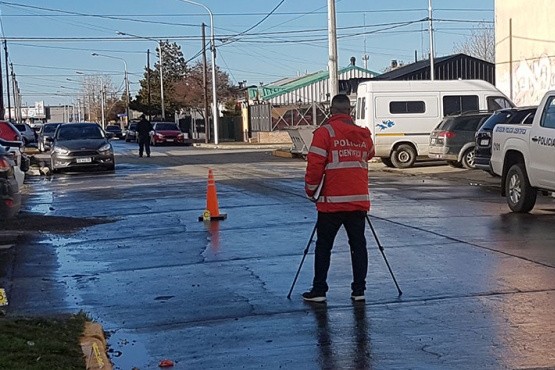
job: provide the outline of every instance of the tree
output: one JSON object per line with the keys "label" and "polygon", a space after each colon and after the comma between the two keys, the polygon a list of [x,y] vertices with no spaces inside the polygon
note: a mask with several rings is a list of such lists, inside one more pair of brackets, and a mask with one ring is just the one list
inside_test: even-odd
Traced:
{"label": "tree", "polygon": [[[175,91],[175,84],[183,79],[187,73],[187,66],[180,46],[175,43],[171,43],[162,41],[162,60],[163,62],[162,69],[164,89],[164,107],[167,112],[179,110],[179,105],[177,102]],[[154,69],[150,69],[150,85],[151,105],[149,113],[148,100],[148,67],[145,67],[143,78],[140,82],[141,87],[135,99],[130,104],[130,108],[155,115],[161,115],[160,72],[160,47],[156,49],[158,60],[154,65]]]}
{"label": "tree", "polygon": [[455,44],[454,51],[459,53],[463,53],[471,56],[480,59],[493,63],[495,62],[495,37],[493,28],[482,23],[471,30],[470,36],[463,42]]}
{"label": "tree", "polygon": [[[189,70],[184,79],[176,83],[175,87],[175,91],[182,109],[192,109],[202,114],[204,111],[203,66],[202,62],[196,62]],[[232,87],[229,76],[226,72],[222,71],[216,65],[216,84],[218,103],[227,103],[230,99],[234,99],[236,90]],[[207,81],[208,86],[207,93],[208,104],[210,108],[212,101],[212,82],[211,65],[208,66]]]}
{"label": "tree", "polygon": [[[191,67],[187,66],[180,47],[176,43],[170,44],[166,42],[162,45],[163,52],[164,102],[166,112],[172,112],[193,109],[202,113],[204,108],[203,71],[203,64],[199,62],[194,63]],[[159,64],[157,63],[154,69],[150,69],[151,114],[157,115],[161,114]],[[235,90],[232,86],[228,74],[216,67],[217,92],[219,103],[226,103],[230,98],[235,96]],[[136,97],[131,104],[131,108],[148,113],[148,71],[146,67],[143,78],[140,82],[141,87]],[[211,75],[209,71],[208,76],[208,98],[210,106],[212,93]]]}

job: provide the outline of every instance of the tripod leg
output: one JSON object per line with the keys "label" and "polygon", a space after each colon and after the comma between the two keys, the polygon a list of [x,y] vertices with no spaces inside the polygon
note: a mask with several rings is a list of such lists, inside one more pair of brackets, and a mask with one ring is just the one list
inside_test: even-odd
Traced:
{"label": "tripod leg", "polygon": [[304,253],[300,264],[295,276],[291,287],[287,296],[287,300],[291,298],[291,294],[295,285],[300,272],[305,259],[308,253],[310,245],[316,232],[317,228],[317,222],[314,226],[314,227],[309,240],[304,251]]}
{"label": "tripod leg", "polygon": [[390,266],[384,252],[384,249],[379,240],[372,224],[368,215],[367,213],[366,215],[366,219],[372,232],[379,250],[380,250],[385,262],[394,282],[398,291],[400,297],[402,294],[402,292],[398,284]]}

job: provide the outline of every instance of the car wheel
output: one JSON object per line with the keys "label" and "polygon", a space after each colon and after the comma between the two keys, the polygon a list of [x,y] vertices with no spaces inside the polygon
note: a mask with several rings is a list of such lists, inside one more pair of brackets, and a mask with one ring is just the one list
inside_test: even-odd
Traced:
{"label": "car wheel", "polygon": [[464,153],[461,160],[462,166],[467,169],[474,169],[475,167],[475,163],[474,158],[475,160],[475,155],[474,148],[468,148]]}
{"label": "car wheel", "polygon": [[395,148],[391,155],[390,159],[393,165],[397,168],[407,168],[412,167],[416,159],[416,152],[414,148],[410,145],[406,144],[402,144]]}
{"label": "car wheel", "polygon": [[448,160],[447,162],[449,166],[456,168],[462,168],[463,166],[463,164],[462,163],[458,161]]}
{"label": "car wheel", "polygon": [[537,190],[530,185],[527,175],[525,167],[523,163],[517,163],[510,167],[510,168],[506,175],[505,186],[506,199],[510,209],[514,212],[521,213],[527,213],[534,207],[537,196]]}
{"label": "car wheel", "polygon": [[380,157],[382,163],[386,166],[392,168],[390,167],[394,167],[394,166],[390,158],[386,157]]}

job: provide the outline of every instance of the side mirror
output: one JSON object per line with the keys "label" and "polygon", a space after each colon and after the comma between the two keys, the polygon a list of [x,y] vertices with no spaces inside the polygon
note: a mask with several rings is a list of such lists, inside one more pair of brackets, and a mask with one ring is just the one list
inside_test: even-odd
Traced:
{"label": "side mirror", "polygon": [[115,134],[111,132],[106,132],[106,134],[105,134],[107,139],[113,139],[115,136]]}

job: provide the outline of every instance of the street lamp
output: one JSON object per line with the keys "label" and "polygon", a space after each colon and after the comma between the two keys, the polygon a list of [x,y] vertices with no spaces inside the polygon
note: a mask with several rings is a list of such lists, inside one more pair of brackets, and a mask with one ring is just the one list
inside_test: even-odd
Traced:
{"label": "street lamp", "polygon": [[97,53],[93,53],[90,55],[94,56],[98,56],[108,58],[115,59],[123,61],[124,65],[124,78],[125,82],[126,100],[126,109],[127,125],[128,125],[130,121],[129,108],[129,86],[128,73],[127,64],[125,60],[125,59],[118,57]]}
{"label": "street lamp", "polygon": [[218,108],[217,103],[216,80],[216,55],[215,36],[214,27],[213,14],[209,8],[202,4],[194,1],[188,0],[179,0],[179,1],[203,7],[209,14],[210,18],[211,26],[211,43],[212,65],[212,89],[213,107],[212,111],[214,128],[213,130],[214,134],[214,144],[218,145]]}
{"label": "street lamp", "polygon": [[[159,57],[160,61],[159,65],[160,83],[160,90],[161,108],[162,120],[165,120],[165,111],[164,96],[163,73],[163,59],[162,44],[162,40],[157,40],[149,37],[136,35],[122,32],[118,30],[117,35],[129,36],[149,40],[157,42],[159,45]],[[150,88],[150,81],[148,81],[149,86]],[[148,70],[150,70],[150,66],[148,66]],[[149,108],[150,111],[150,105]]]}

